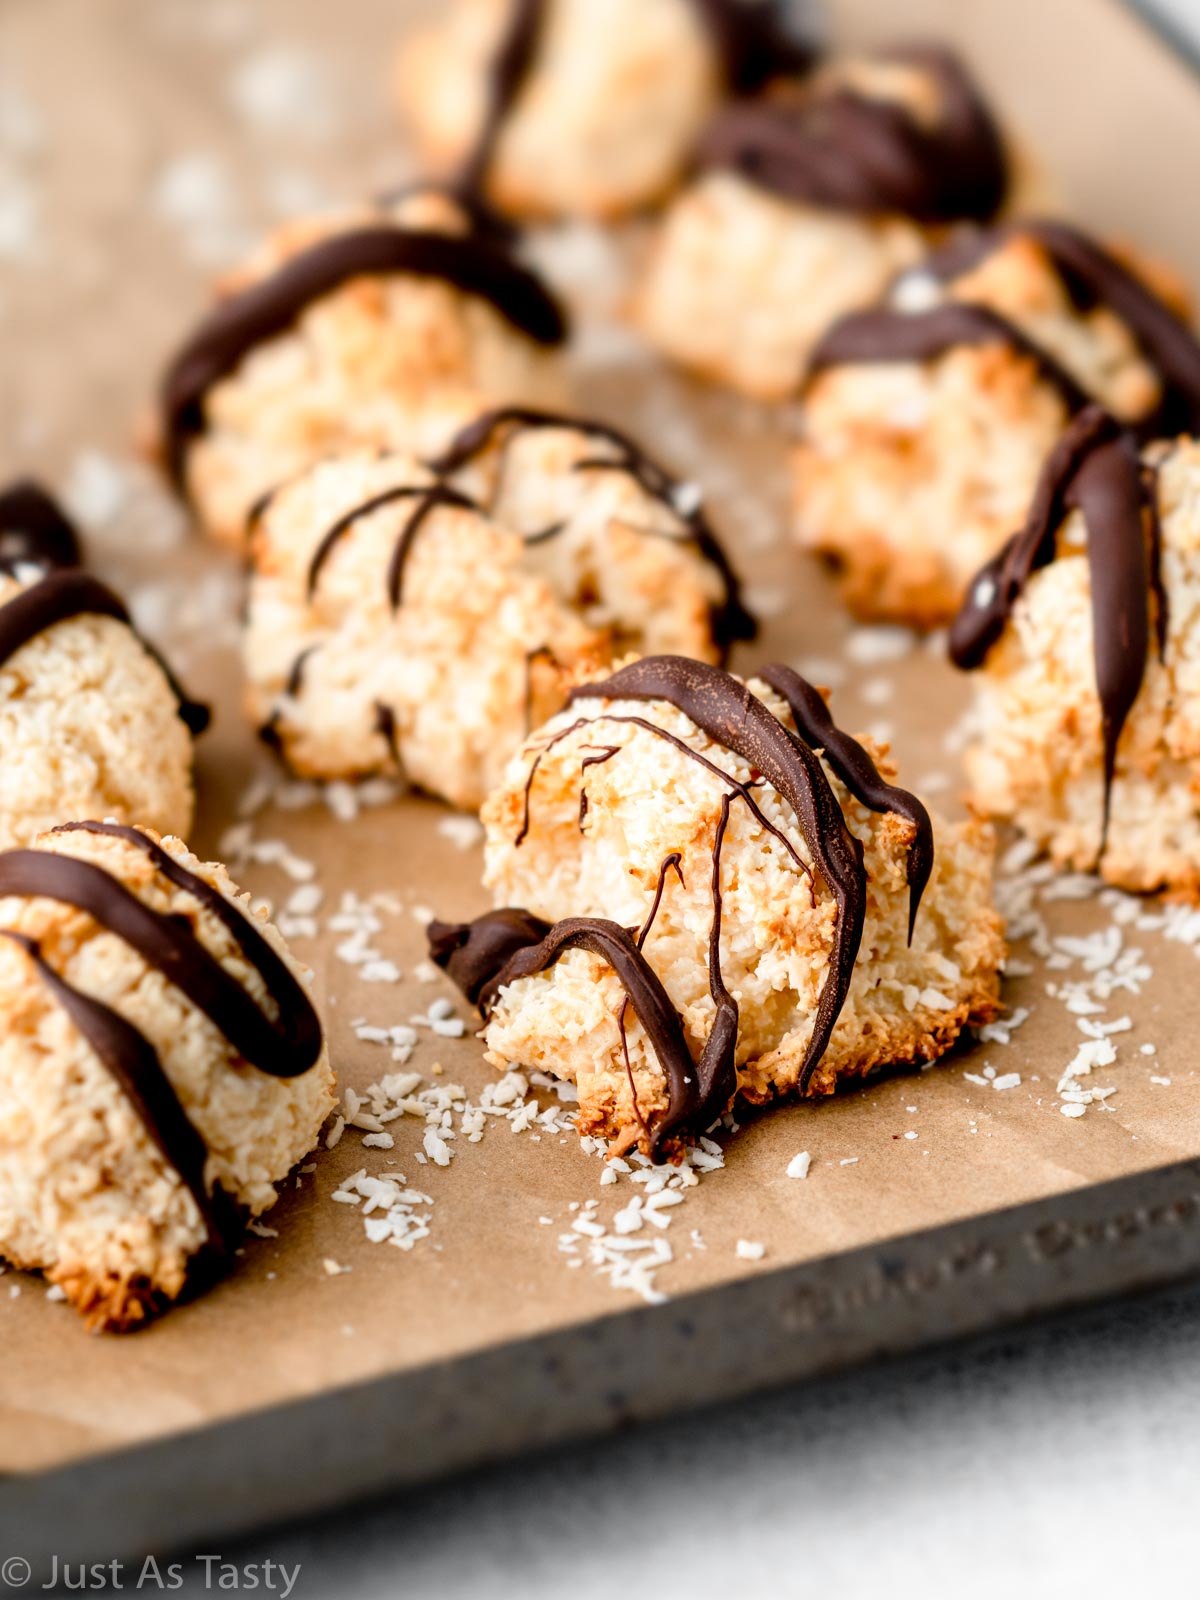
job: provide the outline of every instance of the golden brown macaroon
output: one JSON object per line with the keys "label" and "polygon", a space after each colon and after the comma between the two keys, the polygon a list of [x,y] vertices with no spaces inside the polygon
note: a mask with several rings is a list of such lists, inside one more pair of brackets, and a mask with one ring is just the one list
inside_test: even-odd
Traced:
{"label": "golden brown macaroon", "polygon": [[843,597],[858,617],[932,627],[951,620],[974,573],[1021,523],[1044,461],[1074,414],[1094,400],[1147,436],[1188,426],[1200,407],[1200,345],[1159,287],[1162,274],[1133,268],[1073,228],[1054,222],[1019,223],[953,244],[898,280],[885,304],[836,323],[818,347],[802,398],[801,437],[793,453],[795,531],[801,546],[830,558],[841,575]]}
{"label": "golden brown macaroon", "polygon": [[18,1267],[43,1271],[93,1329],[131,1329],[178,1298],[200,1263],[217,1259],[232,1240],[235,1221],[259,1215],[275,1202],[277,1185],[314,1144],[333,1100],[333,1077],[317,1017],[304,991],[301,972],[274,927],[259,917],[219,864],[201,862],[178,840],[110,823],[73,823],[38,836],[31,848],[0,852],[0,1254]]}
{"label": "golden brown macaroon", "polygon": [[968,1025],[996,1015],[1003,940],[991,893],[992,839],[986,825],[933,823],[917,799],[896,787],[883,748],[851,740],[833,726],[822,695],[787,668],[768,668],[746,683],[714,667],[658,656],[625,666],[608,680],[578,685],[569,706],[529,739],[482,812],[487,832],[485,880],[499,909],[468,925],[432,925],[431,951],[485,1014],[488,1057],[496,1066],[535,1068],[574,1081],[580,1096],[579,1131],[662,1155],[704,1132],[740,1096],[756,1103],[787,1095],[819,1096],[890,1063],[936,1060]]}
{"label": "golden brown macaroon", "polygon": [[242,545],[249,513],[264,493],[330,450],[354,443],[433,454],[471,417],[496,400],[554,405],[565,399],[559,352],[567,328],[561,309],[540,278],[519,261],[512,238],[480,208],[445,191],[423,185],[351,213],[292,221],[275,233],[252,260],[222,281],[218,302],[169,364],[163,383],[159,445],[174,479],[206,531],[225,544]]}
{"label": "golden brown macaroon", "polygon": [[769,76],[806,69],[810,51],[785,30],[778,0],[452,0],[428,23],[403,40],[396,75],[398,105],[432,168],[459,175],[502,211],[521,216],[579,216],[613,219],[661,198],[679,178],[699,130],[724,95],[757,87]]}

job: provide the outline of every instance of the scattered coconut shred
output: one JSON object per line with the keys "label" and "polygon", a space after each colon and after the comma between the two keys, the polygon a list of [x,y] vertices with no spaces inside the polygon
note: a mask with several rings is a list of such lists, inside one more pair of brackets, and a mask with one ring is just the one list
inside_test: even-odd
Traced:
{"label": "scattered coconut shred", "polygon": [[[1129,1014],[1109,1015],[1140,994],[1154,974],[1142,948],[1126,943],[1127,929],[1157,933],[1169,941],[1186,943],[1200,956],[1200,912],[1183,904],[1149,907],[1141,898],[1103,885],[1099,879],[1085,874],[1058,875],[1050,862],[1038,859],[1034,845],[1021,839],[1004,854],[997,877],[997,904],[1006,920],[1009,944],[1024,942],[1049,973],[1070,976],[1046,978],[1044,994],[1064,1007],[1083,1037],[1071,1059],[1062,1066],[1056,1089],[1058,1111],[1069,1119],[1081,1119],[1091,1107],[1113,1110],[1107,1103],[1118,1087],[1079,1081],[1118,1063],[1117,1037],[1135,1029]],[[1082,936],[1051,933],[1041,907],[1051,902],[1092,900],[1110,914],[1108,924]],[[981,1042],[1006,1046],[1031,1012],[1019,1007],[1000,1020],[977,1031]],[[998,1090],[1018,1087],[1019,1073],[997,1074],[994,1067],[985,1066],[982,1076],[965,1072],[968,1082]],[[1025,961],[1009,959],[1008,976],[1031,976],[1036,969]],[[1142,1056],[1156,1055],[1156,1045],[1144,1042],[1138,1049]]]}
{"label": "scattered coconut shred", "polygon": [[[398,1159],[429,1170],[448,1167],[465,1146],[481,1142],[489,1128],[506,1122],[510,1132],[534,1139],[574,1137],[575,1086],[539,1072],[510,1071],[485,1085],[474,1102],[462,1085],[439,1081],[443,1068],[434,1061],[425,1072],[405,1070],[425,1033],[434,1038],[462,1038],[469,1027],[448,998],[436,997],[421,1014],[384,1025],[359,1016],[349,1023],[357,1040],[385,1050],[395,1068],[361,1091],[347,1086],[325,1133],[325,1148],[334,1149],[349,1133],[357,1136],[364,1152],[381,1153],[385,1164],[371,1171],[366,1165],[342,1181],[330,1197],[333,1204],[357,1208],[367,1241],[409,1251],[433,1235],[434,1197],[396,1168]],[[323,918],[327,900],[314,863],[295,854],[284,840],[261,835],[257,820],[270,805],[288,812],[323,803],[337,821],[352,821],[363,807],[387,804],[400,792],[398,785],[381,779],[358,785],[296,782],[263,775],[252,782],[238,806],[238,819],[220,840],[219,849],[231,866],[274,866],[294,885],[280,907],[259,900],[288,940],[316,939],[323,931],[339,935],[333,954],[366,982],[391,985],[405,976],[379,945],[388,920],[406,909],[393,895],[344,893]],[[601,1138],[580,1140],[584,1152],[603,1161],[599,1175],[601,1188],[623,1185],[619,1204],[605,1221],[598,1198],[570,1203],[570,1228],[556,1242],[568,1268],[591,1267],[617,1290],[630,1292],[653,1304],[669,1298],[655,1283],[658,1270],[676,1258],[666,1236],[675,1209],[704,1174],[724,1167],[721,1145],[705,1136],[678,1167],[656,1166],[639,1153],[606,1161],[607,1145]],[[438,822],[439,832],[461,850],[477,847],[483,832],[474,818],[449,816]],[[421,1124],[420,1146],[393,1157],[405,1118]],[[411,973],[419,982],[435,982],[443,975],[424,960]],[[433,915],[425,907],[411,906],[412,916],[423,925]],[[693,1228],[687,1249],[704,1250],[704,1240]],[[331,1276],[349,1270],[331,1262],[324,1268]]]}

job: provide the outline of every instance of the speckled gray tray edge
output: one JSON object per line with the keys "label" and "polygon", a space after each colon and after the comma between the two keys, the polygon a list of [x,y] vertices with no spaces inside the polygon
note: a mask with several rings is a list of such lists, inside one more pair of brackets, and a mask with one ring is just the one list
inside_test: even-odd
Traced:
{"label": "speckled gray tray edge", "polygon": [[129,1557],[226,1537],[532,1450],[622,1427],[986,1330],[1002,1328],[1112,1296],[1163,1286],[1200,1270],[1200,1161],[1189,1161],[722,1286],[656,1306],[630,1309],[539,1337],[331,1392],[40,1475],[10,1478],[0,1486],[0,1541],[34,1562],[34,1587],[50,1552],[71,1561]]}

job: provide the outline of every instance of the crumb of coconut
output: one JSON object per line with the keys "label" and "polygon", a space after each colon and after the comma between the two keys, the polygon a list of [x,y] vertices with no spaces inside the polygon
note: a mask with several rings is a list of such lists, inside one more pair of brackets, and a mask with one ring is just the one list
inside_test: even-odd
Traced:
{"label": "crumb of coconut", "polygon": [[325,1274],[330,1277],[335,1277],[349,1272],[353,1269],[348,1265],[339,1264],[335,1259],[326,1256],[322,1263]]}
{"label": "crumb of coconut", "polygon": [[845,654],[855,664],[869,666],[891,663],[905,658],[915,650],[918,642],[918,635],[908,628],[896,625],[861,626],[852,630],[845,642]]}
{"label": "crumb of coconut", "polygon": [[762,1260],[766,1252],[765,1246],[762,1242],[739,1239],[736,1245],[736,1255],[738,1259],[753,1261]]}
{"label": "crumb of coconut", "polygon": [[786,1176],[791,1179],[805,1179],[808,1175],[811,1165],[811,1156],[809,1152],[805,1151],[799,1153],[792,1158],[786,1169]]}
{"label": "crumb of coconut", "polygon": [[446,838],[458,849],[462,851],[470,850],[482,842],[484,835],[484,829],[478,818],[468,815],[450,815],[439,820],[437,827],[439,834]]}

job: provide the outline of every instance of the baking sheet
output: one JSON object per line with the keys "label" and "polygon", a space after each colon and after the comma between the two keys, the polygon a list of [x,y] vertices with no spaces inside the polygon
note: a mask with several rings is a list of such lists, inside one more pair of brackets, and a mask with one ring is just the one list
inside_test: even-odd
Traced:
{"label": "baking sheet", "polygon": [[[1009,1041],[979,1044],[928,1073],[902,1076],[817,1106],[784,1107],[748,1120],[663,1232],[674,1257],[654,1278],[673,1305],[651,1310],[561,1243],[587,1201],[605,1225],[636,1191],[627,1180],[602,1188],[600,1163],[569,1132],[517,1131],[499,1117],[444,1168],[419,1163],[423,1123],[394,1122],[395,1151],[365,1150],[353,1131],[287,1190],[222,1284],[134,1338],[90,1338],[33,1276],[0,1277],[0,1472],[59,1474],[14,1487],[23,1519],[85,1483],[160,1485],[144,1535],[165,1538],[363,1487],[347,1464],[320,1488],[289,1464],[348,1385],[362,1411],[386,1405],[376,1467],[408,1479],[576,1427],[597,1426],[1183,1270],[1196,1264],[1192,1168],[1148,1180],[1165,1222],[1107,1227],[1105,1220],[1146,1212],[1148,1187],[1079,1192],[1185,1161],[1200,1152],[1200,1093],[1191,1041],[1199,1011],[1193,945],[1131,921],[1119,933],[1152,974],[1111,1001],[1102,1021],[1128,1016],[1115,1063],[1078,1082],[1117,1091],[1069,1118],[1056,1088],[1084,1036],[1045,984],[1084,977],[1082,962],[1048,976],[1041,966],[1005,986],[1008,1005],[1031,1012]],[[198,849],[214,853],[266,760],[238,714],[236,563],[196,542],[127,445],[164,355],[201,306],[204,278],[285,212],[385,186],[409,170],[381,70],[405,17],[428,7],[362,0],[8,0],[0,10],[0,468],[39,471],[64,488],[88,526],[93,565],[132,595],[138,616],[218,713],[200,748]],[[766,618],[762,639],[740,661],[786,659],[833,680],[838,721],[852,729],[889,725],[905,779],[940,808],[954,809],[963,687],[929,649],[848,627],[821,572],[786,545],[779,419],[661,372],[618,323],[620,250],[593,230],[571,228],[537,243],[543,258],[590,310],[573,363],[585,408],[627,424],[675,469],[698,480]],[[1200,282],[1200,219],[1188,204],[1200,161],[1200,99],[1190,76],[1133,17],[1104,0],[909,2],[907,27],[955,39],[1081,219],[1167,255]],[[375,943],[406,975],[397,983],[369,983],[336,955],[337,932],[294,942],[314,968],[341,1083],[360,1089],[392,1069],[385,1050],[356,1038],[352,1022],[407,1023],[450,987],[418,981],[423,908],[462,917],[483,908],[477,848],[460,848],[441,804],[402,796],[340,822],[327,802],[255,814],[253,838],[281,842],[324,890],[323,922],[343,894],[386,896]],[[943,1275],[962,1305],[933,1294],[889,1321],[867,1293],[850,1294],[824,1347],[795,1309],[796,1285],[921,1256],[935,1279],[952,1246],[974,1259],[989,1228],[1017,1242],[1042,1227],[1087,1210],[1083,1272],[1010,1242],[991,1266]],[[409,1253],[366,1242],[357,1212],[329,1196],[361,1166],[404,1175],[431,1197],[430,1234]],[[476,1100],[490,1077],[477,1043],[424,1030],[409,1067]],[[240,1421],[274,1406],[266,1429],[289,1441],[260,1505],[227,1476]],[[440,1442],[411,1428],[422,1392],[446,1409],[450,1373],[490,1378]],[[853,43],[893,34],[898,8],[847,0],[831,7],[834,35]],[[1113,927],[1116,908],[1089,897],[1042,906],[1051,933],[1085,937]],[[576,1384],[538,1389],[536,1419],[515,1372],[575,1349]],[[669,1354],[681,1302],[708,1340],[684,1384]],[[277,862],[235,867],[244,884],[282,905],[297,884]],[[183,1434],[176,1485],[159,1454],[135,1453],[79,1478],[102,1455]],[[620,1348],[624,1377],[604,1402],[603,1373],[578,1354]],[[760,1359],[731,1363],[712,1341],[751,1351],[761,1328]],[[787,1178],[788,1161],[806,1149],[813,1162],[806,1180]],[[227,1442],[204,1478],[202,1439]],[[185,1477],[210,1486],[184,1510]],[[1037,1224],[1007,1210],[1042,1202]]]}

